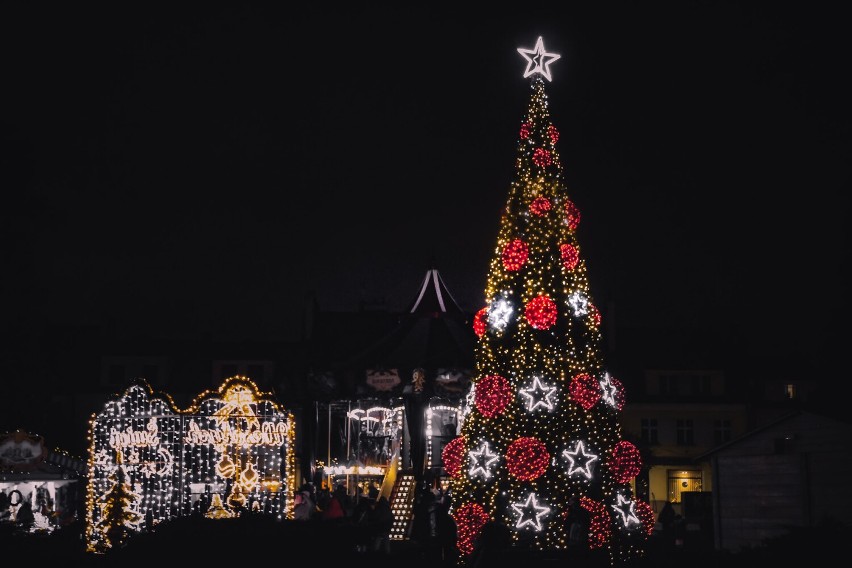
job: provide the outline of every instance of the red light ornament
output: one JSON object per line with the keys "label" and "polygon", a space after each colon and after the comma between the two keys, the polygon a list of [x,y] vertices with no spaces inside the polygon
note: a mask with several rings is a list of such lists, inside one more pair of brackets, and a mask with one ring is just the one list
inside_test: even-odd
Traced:
{"label": "red light ornament", "polygon": [[442,457],[443,467],[451,477],[456,478],[460,477],[461,473],[461,468],[465,460],[465,447],[464,449],[465,440],[463,436],[460,436],[447,443],[442,451]]}
{"label": "red light ornament", "polygon": [[556,304],[550,298],[545,295],[541,295],[527,302],[525,310],[525,316],[527,320],[534,329],[545,330],[550,328],[556,323],[558,312]]}
{"label": "red light ornament", "polygon": [[499,375],[488,375],[479,380],[475,385],[474,403],[478,411],[486,418],[491,418],[503,412],[508,404],[513,400],[514,395],[511,385],[507,379]]}
{"label": "red light ornament", "polygon": [[534,152],[532,158],[533,163],[540,167],[544,167],[549,166],[552,162],[552,158],[551,153],[547,150],[543,148],[537,148]]}
{"label": "red light ornament", "polygon": [[569,200],[566,203],[564,207],[566,216],[566,221],[570,230],[574,231],[578,225],[580,221],[580,211],[573,202]]}
{"label": "red light ornament", "polygon": [[608,466],[611,471],[616,482],[621,483],[626,483],[630,481],[640,473],[642,462],[640,453],[636,446],[629,442],[623,440],[617,443],[608,462]]}
{"label": "red light ornament", "polygon": [[550,461],[550,455],[544,443],[533,437],[521,437],[511,443],[506,452],[506,462],[509,473],[518,479],[524,481],[529,481],[540,477],[546,470]]}
{"label": "red light ornament", "polygon": [[473,329],[475,333],[478,337],[482,337],[485,333],[487,328],[488,318],[488,308],[484,307],[477,312],[474,317],[473,322]]}
{"label": "red light ornament", "polygon": [[552,206],[550,200],[544,197],[536,197],[530,205],[530,212],[534,215],[540,217],[544,216],[547,212],[551,210]]}
{"label": "red light ornament", "polygon": [[522,239],[514,239],[505,247],[502,253],[502,261],[505,269],[510,272],[520,270],[524,265],[528,259],[529,255],[529,247]]}
{"label": "red light ornament", "polygon": [[579,404],[585,410],[591,409],[600,399],[601,394],[599,382],[590,375],[585,373],[573,376],[568,386],[570,398]]}
{"label": "red light ornament", "polygon": [[563,264],[567,270],[572,271],[575,269],[579,261],[579,253],[576,247],[570,244],[561,244],[560,249],[561,257]]}
{"label": "red light ornament", "polygon": [[489,521],[489,516],[483,507],[476,503],[470,503],[462,506],[452,515],[457,527],[457,547],[461,553],[468,555],[472,553],[474,549],[474,542],[485,524]]}

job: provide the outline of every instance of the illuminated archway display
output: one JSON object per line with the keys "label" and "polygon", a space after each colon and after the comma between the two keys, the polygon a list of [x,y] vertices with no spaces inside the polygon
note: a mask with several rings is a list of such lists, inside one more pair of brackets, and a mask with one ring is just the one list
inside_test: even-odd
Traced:
{"label": "illuminated archway display", "polygon": [[89,477],[87,490],[86,548],[91,552],[101,552],[115,545],[115,534],[132,534],[172,518],[196,514],[212,518],[229,518],[248,512],[276,515],[279,519],[292,518],[292,496],[295,488],[294,453],[295,426],[293,416],[271,400],[249,378],[237,376],[225,380],[217,390],[201,393],[186,410],[177,409],[169,395],[155,393],[145,381],[140,380],[118,397],[106,403],[103,411],[92,416],[89,431]]}

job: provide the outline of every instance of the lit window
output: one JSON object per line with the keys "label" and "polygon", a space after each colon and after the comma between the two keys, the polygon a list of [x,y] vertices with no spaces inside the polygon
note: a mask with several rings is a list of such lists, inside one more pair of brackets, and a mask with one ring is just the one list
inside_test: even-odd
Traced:
{"label": "lit window", "polygon": [[786,398],[791,400],[796,398],[796,388],[795,384],[790,383],[785,385],[785,390]]}

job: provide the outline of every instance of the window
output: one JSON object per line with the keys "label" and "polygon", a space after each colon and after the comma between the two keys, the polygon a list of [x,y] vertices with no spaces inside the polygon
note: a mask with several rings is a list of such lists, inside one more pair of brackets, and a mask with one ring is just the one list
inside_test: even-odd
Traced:
{"label": "window", "polygon": [[718,445],[730,441],[732,437],[731,419],[718,419],[714,421],[714,442]]}
{"label": "window", "polygon": [[668,500],[674,503],[680,503],[682,500],[682,493],[685,492],[703,491],[702,472],[694,470],[668,470],[667,474],[668,482]]}
{"label": "window", "polygon": [[225,379],[233,377],[238,375],[238,365],[234,364],[225,364],[221,366],[220,375],[220,379]]}
{"label": "window", "polygon": [[694,445],[694,434],[693,419],[678,419],[676,422],[676,443],[679,445]]}
{"label": "window", "polygon": [[658,430],[657,419],[651,418],[643,418],[641,421],[641,427],[640,436],[642,441],[648,444],[658,444]]}
{"label": "window", "polygon": [[785,395],[787,399],[792,400],[796,398],[796,384],[790,383],[785,385]]}
{"label": "window", "polygon": [[666,395],[675,394],[675,382],[670,375],[661,375],[659,378],[659,387],[661,395]]}
{"label": "window", "polygon": [[690,394],[695,395],[700,395],[705,396],[710,394],[711,390],[710,386],[711,382],[709,375],[698,375],[690,377]]}

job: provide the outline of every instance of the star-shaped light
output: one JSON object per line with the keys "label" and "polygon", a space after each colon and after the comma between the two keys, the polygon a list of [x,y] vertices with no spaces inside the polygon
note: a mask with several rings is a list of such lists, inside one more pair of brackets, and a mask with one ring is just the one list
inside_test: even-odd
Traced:
{"label": "star-shaped light", "polygon": [[533,380],[532,385],[526,388],[519,389],[519,394],[527,398],[527,411],[531,412],[541,407],[551,411],[554,409],[554,402],[552,398],[555,394],[557,390],[556,386],[545,385],[537,375]]}
{"label": "star-shaped light", "polygon": [[621,515],[621,519],[625,527],[629,527],[630,523],[641,524],[640,520],[636,514],[635,507],[635,501],[626,499],[622,494],[617,494],[617,504],[611,506],[615,511]]}
{"label": "star-shaped light", "polygon": [[617,407],[617,402],[615,398],[617,389],[616,385],[611,382],[611,377],[607,371],[599,382],[602,392],[602,397],[606,403],[613,407]]}
{"label": "star-shaped light", "polygon": [[491,451],[491,449],[487,441],[483,441],[477,449],[469,451],[471,466],[469,473],[470,478],[479,476],[486,480],[490,479],[493,474],[493,464],[499,459],[499,455]]}
{"label": "star-shaped light", "polygon": [[578,472],[584,475],[587,479],[591,479],[593,474],[591,468],[593,463],[598,459],[598,455],[587,453],[583,441],[578,441],[573,451],[567,449],[562,451],[562,455],[569,461],[567,474],[570,476]]}
{"label": "star-shaped light", "polygon": [[524,503],[512,503],[513,508],[519,516],[518,521],[515,526],[516,529],[521,529],[528,526],[533,528],[537,531],[542,531],[541,519],[550,513],[550,507],[539,505],[535,493],[530,493]]}
{"label": "star-shaped light", "polygon": [[589,299],[583,295],[578,291],[576,291],[570,295],[567,302],[571,307],[573,311],[573,315],[576,317],[584,316],[589,313]]}
{"label": "star-shaped light", "polygon": [[506,298],[501,298],[492,302],[488,311],[488,323],[493,327],[499,331],[503,331],[507,326],[514,311],[512,304]]}
{"label": "star-shaped light", "polygon": [[536,73],[543,75],[548,81],[552,81],[549,65],[559,59],[562,55],[546,52],[543,45],[543,38],[539,35],[534,49],[517,48],[517,50],[527,61],[527,66],[523,76],[526,78]]}

